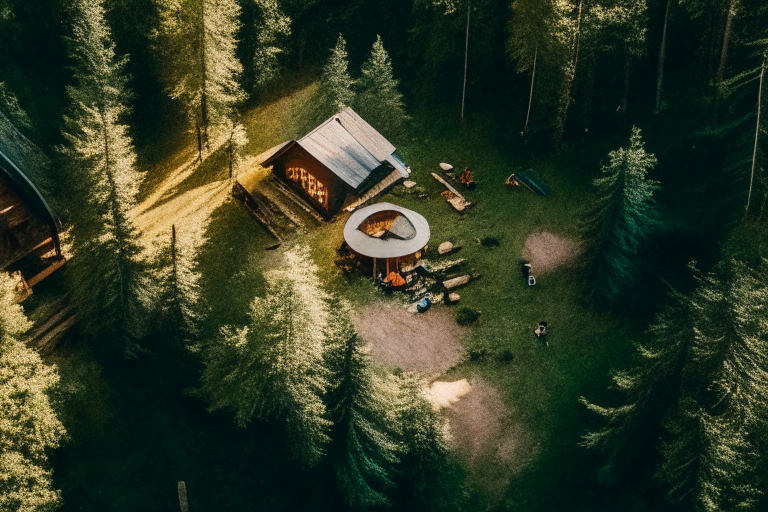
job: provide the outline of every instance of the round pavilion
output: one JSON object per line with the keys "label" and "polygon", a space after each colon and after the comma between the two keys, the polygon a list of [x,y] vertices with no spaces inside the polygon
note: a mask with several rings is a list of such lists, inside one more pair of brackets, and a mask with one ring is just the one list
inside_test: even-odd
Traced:
{"label": "round pavilion", "polygon": [[380,263],[387,276],[393,271],[399,271],[404,267],[412,267],[425,251],[430,237],[429,225],[423,216],[411,210],[390,203],[382,202],[356,210],[348,219],[344,228],[344,238],[351,252],[359,256],[373,259],[373,276],[377,276],[377,268]]}

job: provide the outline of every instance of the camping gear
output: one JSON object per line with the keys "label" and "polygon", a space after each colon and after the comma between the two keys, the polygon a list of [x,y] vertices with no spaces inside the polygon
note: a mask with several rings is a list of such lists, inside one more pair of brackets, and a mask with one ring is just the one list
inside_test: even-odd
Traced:
{"label": "camping gear", "polygon": [[385,284],[390,286],[393,288],[398,288],[403,286],[406,284],[406,280],[397,272],[393,271],[389,273],[384,281]]}
{"label": "camping gear", "polygon": [[506,186],[521,186],[521,183],[517,180],[516,175],[517,174],[513,173],[507,179],[505,183]]}
{"label": "camping gear", "polygon": [[468,190],[474,190],[476,185],[474,181],[471,176],[471,171],[466,167],[461,176],[460,180],[461,184],[465,186]]}
{"label": "camping gear", "polygon": [[424,298],[417,302],[416,307],[418,312],[421,313],[426,312],[431,306],[432,302],[430,298],[428,297],[424,297]]}
{"label": "camping gear", "polygon": [[531,169],[519,173],[513,174],[507,179],[507,184],[515,184],[510,182],[510,180],[516,181],[525,186],[535,193],[549,198],[550,190],[543,182],[539,176]]}
{"label": "camping gear", "polygon": [[528,284],[529,286],[533,286],[536,284],[536,280],[534,276],[528,276]]}

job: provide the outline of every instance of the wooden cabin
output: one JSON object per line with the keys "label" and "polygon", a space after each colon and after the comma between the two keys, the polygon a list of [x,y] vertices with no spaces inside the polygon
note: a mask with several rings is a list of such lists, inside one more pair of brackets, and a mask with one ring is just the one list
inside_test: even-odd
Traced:
{"label": "wooden cabin", "polygon": [[[324,122],[302,138],[286,142],[274,147],[261,156],[260,166],[266,168],[271,166],[274,176],[287,184],[326,219],[333,217],[345,206],[369,199],[409,177],[409,170],[394,146],[349,107]],[[248,171],[237,179],[241,187],[248,192]]]}
{"label": "wooden cabin", "polygon": [[0,149],[0,269],[9,272],[17,272],[21,274],[28,295],[30,289],[61,266],[64,262],[59,241],[59,221],[38,189],[28,177],[4,150],[5,144]]}

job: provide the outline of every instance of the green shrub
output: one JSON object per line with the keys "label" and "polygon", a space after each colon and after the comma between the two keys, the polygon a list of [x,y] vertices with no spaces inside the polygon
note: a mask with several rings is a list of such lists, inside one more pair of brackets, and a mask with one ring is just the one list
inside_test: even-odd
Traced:
{"label": "green shrub", "polygon": [[473,323],[480,317],[480,312],[467,307],[462,307],[458,309],[456,317],[457,323],[460,325],[468,325]]}

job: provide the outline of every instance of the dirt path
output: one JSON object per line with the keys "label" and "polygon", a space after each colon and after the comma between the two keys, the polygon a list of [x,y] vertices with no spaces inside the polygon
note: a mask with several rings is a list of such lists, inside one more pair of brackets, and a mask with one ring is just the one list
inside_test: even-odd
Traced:
{"label": "dirt path", "polygon": [[579,248],[577,243],[573,240],[555,235],[549,232],[540,232],[531,234],[527,239],[522,254],[522,258],[528,261],[532,265],[533,275],[539,275],[553,270],[574,260],[579,255]]}
{"label": "dirt path", "polygon": [[465,329],[457,324],[451,311],[446,307],[434,307],[424,314],[410,314],[403,307],[378,301],[365,307],[354,317],[354,324],[362,338],[371,344],[371,353],[373,358],[385,366],[392,368],[400,368],[407,371],[415,371],[434,376],[442,374],[460,361],[464,353],[460,340],[465,334]]}

